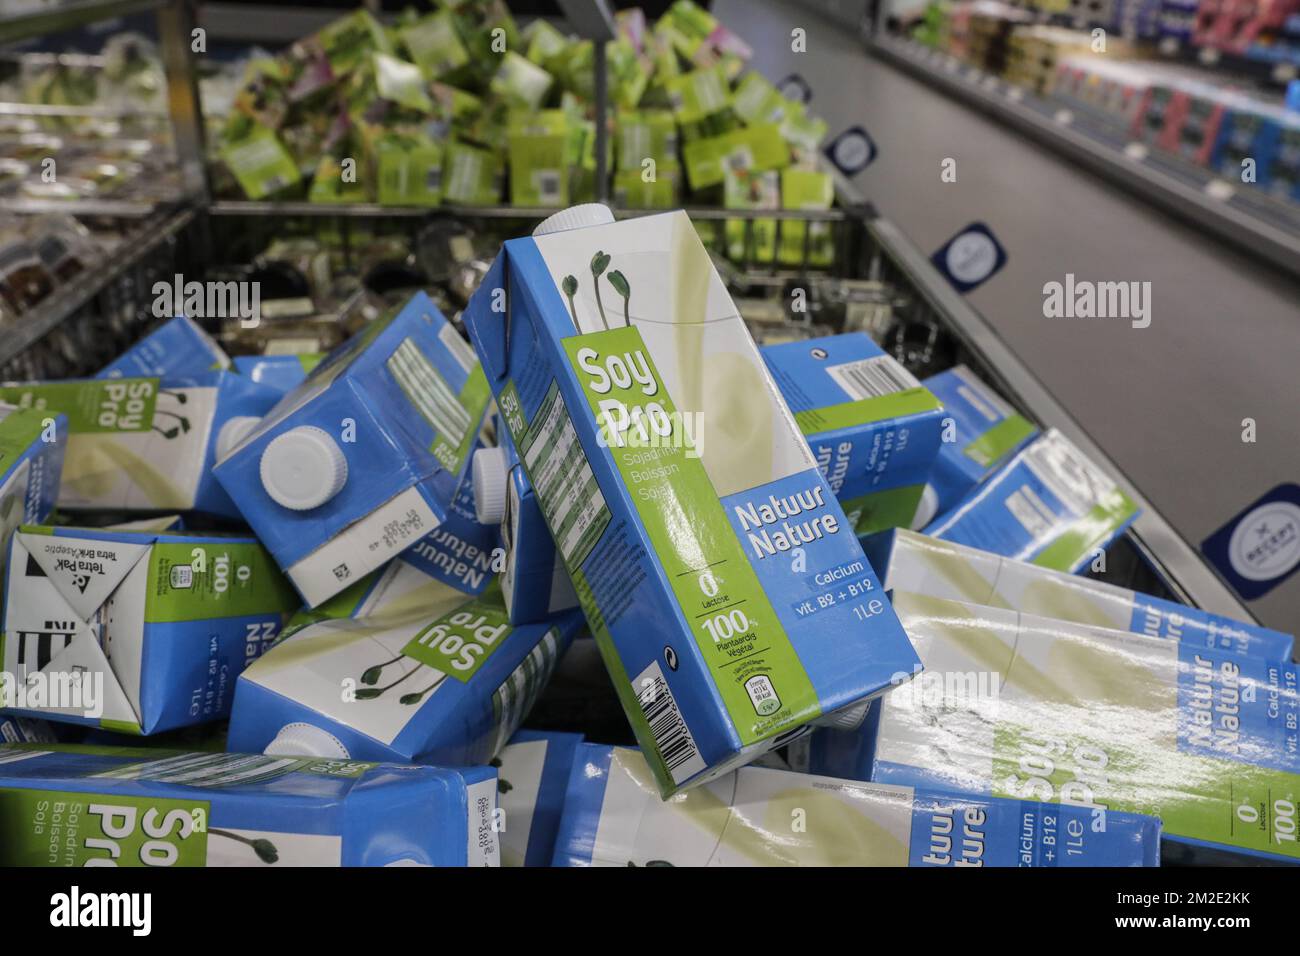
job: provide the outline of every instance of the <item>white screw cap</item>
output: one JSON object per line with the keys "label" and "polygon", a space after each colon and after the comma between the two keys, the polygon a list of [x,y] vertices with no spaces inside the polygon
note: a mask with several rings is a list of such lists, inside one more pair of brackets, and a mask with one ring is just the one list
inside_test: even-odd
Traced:
{"label": "white screw cap", "polygon": [[347,749],[337,737],[318,727],[301,722],[293,722],[282,727],[275,737],[264,750],[264,755],[281,756],[298,756],[343,759],[348,759],[350,755]]}
{"label": "white screw cap", "polygon": [[472,461],[472,485],[477,519],[481,524],[494,524],[501,521],[505,513],[508,472],[506,451],[499,447],[480,448],[474,455]]}
{"label": "white screw cap", "polygon": [[537,226],[531,234],[535,237],[591,226],[612,224],[615,219],[609,207],[602,203],[585,203],[572,206],[554,213]]}
{"label": "white screw cap", "polygon": [[224,460],[233,448],[238,445],[262,420],[255,416],[234,416],[226,421],[219,429],[215,446],[215,457],[217,462]]}
{"label": "white screw cap", "polygon": [[269,443],[260,459],[260,477],[267,494],[278,504],[292,510],[310,510],[328,502],[345,486],[348,474],[347,460],[342,450],[328,433],[316,426],[299,426],[283,433]]}

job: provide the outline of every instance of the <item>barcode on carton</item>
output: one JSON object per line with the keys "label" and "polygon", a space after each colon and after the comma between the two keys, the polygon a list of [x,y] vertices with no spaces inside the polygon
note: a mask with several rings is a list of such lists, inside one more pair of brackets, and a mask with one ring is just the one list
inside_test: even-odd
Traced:
{"label": "barcode on carton", "polygon": [[679,784],[706,769],[693,737],[664,678],[658,662],[654,661],[634,680],[634,690],[653,739],[655,748],[674,782]]}
{"label": "barcode on carton", "polygon": [[1116,491],[1116,484],[1110,477],[1097,468],[1062,435],[1050,433],[1027,448],[1024,454],[1025,465],[1074,516],[1081,517]]}
{"label": "barcode on carton", "polygon": [[534,173],[534,185],[543,204],[558,202],[561,197],[561,180],[559,171],[551,170],[539,170]]}
{"label": "barcode on carton", "polygon": [[829,367],[825,370],[854,401],[879,397],[920,387],[919,381],[891,356],[882,355]]}
{"label": "barcode on carton", "polygon": [[445,438],[454,446],[459,446],[471,424],[469,413],[435,367],[428,360],[413,341],[408,338],[403,341],[387,360],[386,365],[407,398],[437,433]]}

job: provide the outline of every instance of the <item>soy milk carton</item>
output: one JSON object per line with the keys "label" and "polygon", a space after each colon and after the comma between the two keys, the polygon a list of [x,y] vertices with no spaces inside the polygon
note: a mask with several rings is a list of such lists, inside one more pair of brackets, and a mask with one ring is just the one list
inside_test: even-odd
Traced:
{"label": "soy milk carton", "polygon": [[532,237],[508,241],[465,312],[466,323],[498,405],[638,739],[665,797],[746,763],[826,718],[859,720],[864,703],[919,663],[855,537],[687,215],[678,211],[615,224],[608,209],[596,204],[566,209],[545,222]]}

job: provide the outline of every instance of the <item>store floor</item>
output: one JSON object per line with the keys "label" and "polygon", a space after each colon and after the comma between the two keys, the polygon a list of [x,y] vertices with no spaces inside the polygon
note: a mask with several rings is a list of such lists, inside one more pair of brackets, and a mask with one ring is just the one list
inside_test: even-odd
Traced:
{"label": "store floor", "polygon": [[[974,219],[986,222],[1009,250],[1007,267],[969,297],[972,303],[1132,481],[1194,546],[1258,497],[1280,483],[1300,480],[1300,286],[1110,185],[868,54],[852,31],[799,5],[779,0],[715,0],[713,9],[755,48],[755,67],[774,80],[796,71],[813,87],[812,109],[829,122],[832,134],[860,122],[879,146],[879,158],[855,180],[859,189],[928,253]],[[1151,325],[1140,330],[1121,319],[1068,320],[1044,317],[1044,283],[1064,281],[1068,272],[1078,280],[1150,282]],[[1280,627],[1300,628],[1299,573],[1251,607],[1264,622]],[[807,53],[791,52],[791,30],[796,25],[807,30]],[[956,159],[957,182],[941,182],[941,163]],[[1242,420],[1256,421],[1257,443],[1242,442]]]}

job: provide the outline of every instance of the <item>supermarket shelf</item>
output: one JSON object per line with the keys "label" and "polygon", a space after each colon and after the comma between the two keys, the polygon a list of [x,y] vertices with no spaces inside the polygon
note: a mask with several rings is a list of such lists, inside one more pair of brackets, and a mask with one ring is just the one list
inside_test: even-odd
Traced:
{"label": "supermarket shelf", "polygon": [[[1182,602],[1242,621],[1256,620],[1255,616],[1207,565],[1195,549],[1190,546],[1085,431],[1036,376],[1031,373],[989,323],[947,282],[930,260],[891,221],[875,215],[865,222],[869,234],[923,297],[934,312],[941,316],[970,352],[979,358],[983,370],[994,380],[993,384],[1019,409],[1042,426],[1056,427],[1117,481],[1142,512],[1127,532],[1130,541]],[[865,206],[845,180],[837,181],[837,194],[844,205]]]}
{"label": "supermarket shelf", "polygon": [[[156,215],[165,204],[159,201],[116,200],[112,199],[42,199],[14,197],[0,199],[0,212],[7,213],[44,215],[99,216],[126,219],[146,219]],[[179,200],[168,200],[171,205]]]}
{"label": "supermarket shelf", "polygon": [[0,20],[0,44],[40,37],[104,20],[157,9],[166,5],[166,0],[73,0],[61,4],[45,6],[27,13],[8,14]]}
{"label": "supermarket shelf", "polygon": [[869,44],[876,55],[950,95],[988,113],[1128,191],[1201,228],[1242,247],[1252,255],[1294,276],[1300,276],[1300,210],[1251,194],[1248,189],[1237,189],[1207,171],[1152,150],[1132,149],[1122,137],[1080,111],[1069,110],[946,55],[912,41],[878,34]]}
{"label": "supermarket shelf", "polygon": [[[399,218],[463,217],[496,219],[544,219],[557,211],[556,207],[494,206],[395,206],[375,204],[339,204],[300,202],[268,202],[228,200],[214,202],[207,211],[213,216],[233,216],[351,218],[394,217]],[[760,220],[841,221],[850,215],[843,209],[819,210],[727,210],[710,207],[684,207],[693,220]],[[618,218],[631,218],[665,212],[661,209],[640,209],[611,207]]]}
{"label": "supermarket shelf", "polygon": [[151,254],[163,243],[180,233],[195,217],[197,211],[190,206],[169,213],[156,224],[143,225],[126,236],[116,249],[75,282],[62,285],[33,308],[0,330],[0,367],[24,351],[90,302],[118,277]]}

